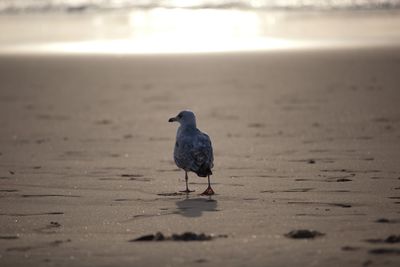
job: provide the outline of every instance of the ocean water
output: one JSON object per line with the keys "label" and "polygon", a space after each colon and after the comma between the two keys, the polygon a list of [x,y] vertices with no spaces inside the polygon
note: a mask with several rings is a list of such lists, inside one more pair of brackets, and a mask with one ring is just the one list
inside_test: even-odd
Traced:
{"label": "ocean water", "polygon": [[247,10],[251,9],[282,10],[317,10],[321,11],[338,10],[387,10],[400,8],[400,0],[216,0],[126,0],[0,0],[0,14],[29,13],[46,13],[59,12],[72,13],[128,9],[176,8],[199,9],[204,9],[208,8],[217,9],[243,9]]}
{"label": "ocean water", "polygon": [[[221,0],[217,1],[197,0],[139,0],[135,1],[121,0],[0,0],[0,54],[34,53],[117,54],[197,53],[307,49],[400,46],[400,0],[332,0],[328,1],[316,0]],[[351,12],[329,12],[333,10],[346,11]]]}

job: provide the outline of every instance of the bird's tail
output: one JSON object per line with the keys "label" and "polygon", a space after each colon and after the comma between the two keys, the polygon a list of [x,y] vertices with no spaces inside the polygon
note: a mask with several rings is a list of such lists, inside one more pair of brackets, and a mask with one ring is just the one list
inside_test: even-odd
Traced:
{"label": "bird's tail", "polygon": [[213,174],[212,173],[212,172],[209,166],[205,166],[205,165],[206,164],[202,165],[196,173],[199,177],[206,177]]}

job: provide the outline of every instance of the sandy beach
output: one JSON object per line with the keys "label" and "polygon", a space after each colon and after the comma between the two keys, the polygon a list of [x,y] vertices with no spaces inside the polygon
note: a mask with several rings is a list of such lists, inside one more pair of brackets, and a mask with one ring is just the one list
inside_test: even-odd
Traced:
{"label": "sandy beach", "polygon": [[[79,56],[3,55],[0,60],[0,198],[0,266],[166,266],[340,266],[398,266],[400,262],[400,245],[387,237],[399,235],[400,135],[399,48],[361,49],[184,55]],[[211,136],[216,154],[212,180],[216,195],[212,197],[198,196],[206,187],[206,179],[189,174],[190,187],[197,191],[187,196],[176,193],[184,188],[184,173],[175,167],[172,157],[176,126],[168,123],[167,119],[186,107],[196,112],[199,127]],[[167,236],[189,232],[216,237],[207,241],[129,242],[139,237],[160,232]],[[291,230],[314,230],[324,234],[311,239],[296,239],[286,236]]]}

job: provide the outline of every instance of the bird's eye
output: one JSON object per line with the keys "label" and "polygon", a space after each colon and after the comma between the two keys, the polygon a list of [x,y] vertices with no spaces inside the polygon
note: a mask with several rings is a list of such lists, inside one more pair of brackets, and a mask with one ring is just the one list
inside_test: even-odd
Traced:
{"label": "bird's eye", "polygon": [[178,116],[177,116],[179,119],[182,118],[182,114],[178,114]]}

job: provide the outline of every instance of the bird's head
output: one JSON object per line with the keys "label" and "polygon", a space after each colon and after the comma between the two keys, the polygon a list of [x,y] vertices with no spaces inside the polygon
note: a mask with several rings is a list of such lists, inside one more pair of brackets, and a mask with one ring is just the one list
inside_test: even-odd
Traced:
{"label": "bird's head", "polygon": [[183,126],[195,126],[196,128],[196,121],[195,114],[192,112],[188,110],[183,110],[185,111],[182,111],[175,117],[170,118],[168,121],[171,122],[178,122]]}

